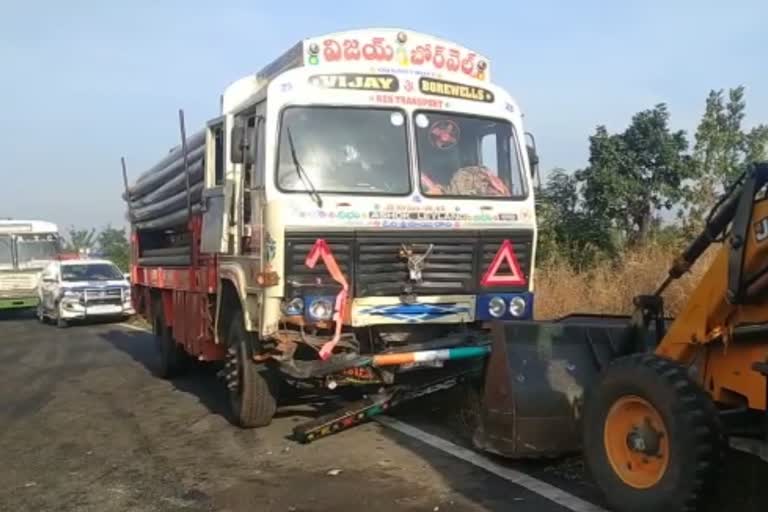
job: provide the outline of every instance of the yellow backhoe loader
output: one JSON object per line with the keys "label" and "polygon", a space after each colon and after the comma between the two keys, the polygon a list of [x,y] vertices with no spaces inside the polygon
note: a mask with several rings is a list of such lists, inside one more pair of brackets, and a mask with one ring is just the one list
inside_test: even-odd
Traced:
{"label": "yellow backhoe loader", "polygon": [[[486,362],[480,407],[472,438],[477,448],[515,458],[562,454],[582,450],[589,472],[614,509],[623,512],[697,511],[716,488],[728,440],[739,439],[768,460],[768,384],[768,201],[764,190],[768,179],[768,163],[754,164],[720,201],[708,216],[705,228],[673,263],[663,284],[652,294],[635,297],[636,312],[630,317],[573,315],[553,321],[499,323],[493,327],[491,356]],[[714,242],[721,245],[711,265],[675,319],[665,317],[662,294],[671,282],[683,276]]]}

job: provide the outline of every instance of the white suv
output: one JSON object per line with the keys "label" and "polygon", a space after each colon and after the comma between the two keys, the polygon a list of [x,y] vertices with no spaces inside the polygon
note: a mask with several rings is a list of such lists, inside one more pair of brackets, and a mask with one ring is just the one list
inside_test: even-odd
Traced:
{"label": "white suv", "polygon": [[116,265],[106,260],[68,260],[53,262],[46,267],[41,275],[38,290],[39,304],[37,314],[40,321],[55,320],[59,327],[66,327],[71,320],[99,317],[125,318],[135,313],[131,300],[129,282]]}

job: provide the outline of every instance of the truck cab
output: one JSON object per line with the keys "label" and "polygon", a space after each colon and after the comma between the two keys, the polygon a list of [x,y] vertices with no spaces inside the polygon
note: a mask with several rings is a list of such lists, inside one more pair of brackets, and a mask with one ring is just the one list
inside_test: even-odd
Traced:
{"label": "truck cab", "polygon": [[[426,35],[394,29],[375,29],[327,35],[302,42],[260,73],[234,83],[224,92],[222,119],[210,127],[212,140],[220,140],[226,155],[209,160],[209,190],[229,181],[220,197],[235,208],[210,208],[204,215],[203,244],[222,254],[221,264],[256,266],[253,272],[233,272],[238,288],[255,289],[252,275],[275,283],[260,290],[249,311],[247,326],[265,339],[309,339],[299,328],[319,329],[314,343],[326,357],[343,338],[376,352],[469,327],[481,329],[484,322],[496,319],[528,319],[534,314],[533,271],[536,229],[532,180],[535,151],[526,146],[521,110],[507,91],[492,83],[489,59],[461,46]],[[229,233],[220,231],[224,210],[231,212]]]}

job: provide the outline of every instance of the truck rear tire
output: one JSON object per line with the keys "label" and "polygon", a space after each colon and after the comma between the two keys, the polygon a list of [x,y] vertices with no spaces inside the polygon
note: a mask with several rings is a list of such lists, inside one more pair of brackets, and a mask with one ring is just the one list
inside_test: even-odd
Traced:
{"label": "truck rear tire", "polygon": [[588,470],[612,507],[621,512],[654,512],[692,511],[707,501],[717,487],[718,472],[722,466],[726,446],[717,409],[709,396],[692,380],[683,366],[651,354],[634,354],[614,361],[588,391],[585,401],[583,431],[584,456]]}
{"label": "truck rear tire", "polygon": [[276,395],[277,385],[275,377],[270,375],[270,371],[255,363],[249,356],[248,342],[250,334],[246,331],[241,313],[237,312],[232,317],[227,337],[226,379],[233,415],[237,424],[244,428],[262,427],[269,425],[276,411],[277,405]]}
{"label": "truck rear tire", "polygon": [[178,345],[173,337],[172,328],[167,325],[164,316],[163,305],[159,302],[153,309],[153,331],[159,358],[158,364],[156,370],[157,375],[163,378],[170,379],[180,374],[185,367],[186,360],[186,356],[182,348]]}

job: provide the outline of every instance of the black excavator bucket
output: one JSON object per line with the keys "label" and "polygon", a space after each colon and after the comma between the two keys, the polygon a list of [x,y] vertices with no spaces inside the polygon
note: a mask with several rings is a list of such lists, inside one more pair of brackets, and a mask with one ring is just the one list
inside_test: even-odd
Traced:
{"label": "black excavator bucket", "polygon": [[563,455],[578,451],[581,445],[580,414],[584,390],[604,366],[617,356],[628,353],[636,338],[629,317],[573,316],[550,322],[499,322],[492,327],[492,351],[486,363],[483,389],[478,410],[473,427],[473,443],[479,449],[510,458],[546,457]]}

